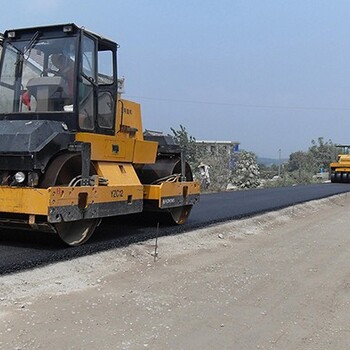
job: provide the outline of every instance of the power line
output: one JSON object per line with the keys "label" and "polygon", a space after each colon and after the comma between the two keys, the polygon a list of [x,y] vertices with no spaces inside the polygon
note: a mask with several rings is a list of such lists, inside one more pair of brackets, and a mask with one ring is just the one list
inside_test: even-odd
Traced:
{"label": "power line", "polygon": [[135,98],[143,100],[164,101],[164,102],[181,103],[197,104],[206,105],[210,105],[229,106],[246,108],[267,109],[304,110],[342,111],[350,111],[350,107],[335,107],[303,106],[296,106],[270,105],[250,104],[246,104],[223,102],[206,101],[186,100],[182,99],[160,98],[141,96],[128,96],[131,98]]}

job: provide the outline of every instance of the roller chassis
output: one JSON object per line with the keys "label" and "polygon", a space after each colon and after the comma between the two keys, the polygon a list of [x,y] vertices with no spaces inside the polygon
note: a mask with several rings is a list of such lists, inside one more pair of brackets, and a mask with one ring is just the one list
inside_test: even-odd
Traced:
{"label": "roller chassis", "polygon": [[[98,220],[108,217],[138,213],[145,211],[164,213],[170,216],[174,224],[182,224],[187,220],[192,206],[199,201],[199,183],[191,181],[164,182],[156,185],[138,185],[100,186],[96,185],[90,186],[55,186],[47,188],[36,188],[22,187],[0,186],[0,227],[31,229],[58,233],[62,239],[58,224],[73,222],[79,223],[88,220]],[[85,242],[77,240],[63,239],[68,245],[78,245]]]}
{"label": "roller chassis", "polygon": [[[126,193],[130,193],[136,189],[134,187],[120,186],[105,186],[51,187],[46,189],[38,188],[15,187],[0,186],[0,212],[2,215],[0,222],[10,224],[11,218],[5,219],[5,213],[23,214],[28,216],[27,223],[30,227],[36,224],[35,217],[45,217],[50,224],[55,223],[80,220],[85,219],[93,219],[142,212],[143,210],[168,209],[176,207],[191,206],[197,203],[199,198],[197,183],[191,182],[181,182],[176,183],[165,183],[158,185],[147,185],[139,187],[139,191],[145,197],[131,201],[122,194]],[[13,222],[17,222],[14,218]]]}

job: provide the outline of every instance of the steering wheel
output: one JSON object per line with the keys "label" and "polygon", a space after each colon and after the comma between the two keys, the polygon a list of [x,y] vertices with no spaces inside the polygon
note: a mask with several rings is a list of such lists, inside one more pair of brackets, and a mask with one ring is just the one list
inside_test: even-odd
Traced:
{"label": "steering wheel", "polygon": [[53,74],[55,75],[53,76],[59,76],[65,78],[64,74],[62,72],[54,70],[47,68],[46,70],[45,68],[41,74],[42,78],[43,76],[47,76],[48,73]]}

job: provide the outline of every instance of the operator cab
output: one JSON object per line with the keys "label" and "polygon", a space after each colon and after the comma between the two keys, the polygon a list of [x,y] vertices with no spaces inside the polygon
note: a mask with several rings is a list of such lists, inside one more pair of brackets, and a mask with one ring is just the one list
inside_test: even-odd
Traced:
{"label": "operator cab", "polygon": [[77,131],[107,134],[114,134],[116,110],[117,88],[117,75],[116,58],[117,44],[72,24],[13,30],[8,30],[4,33],[1,53],[0,68],[0,120],[52,120],[64,122],[70,131]]}

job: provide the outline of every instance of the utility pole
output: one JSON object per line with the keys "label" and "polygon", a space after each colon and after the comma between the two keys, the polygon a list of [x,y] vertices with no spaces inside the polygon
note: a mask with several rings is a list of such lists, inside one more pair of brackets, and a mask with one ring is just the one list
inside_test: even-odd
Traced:
{"label": "utility pole", "polygon": [[278,176],[280,179],[281,171],[281,149],[279,149],[278,153],[279,151],[279,157],[278,172]]}

